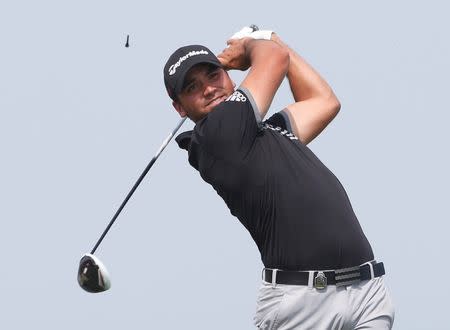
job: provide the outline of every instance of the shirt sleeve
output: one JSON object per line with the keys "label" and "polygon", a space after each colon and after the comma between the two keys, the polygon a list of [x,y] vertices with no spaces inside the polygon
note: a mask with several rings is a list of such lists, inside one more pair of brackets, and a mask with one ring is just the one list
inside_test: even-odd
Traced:
{"label": "shirt sleeve", "polygon": [[287,132],[293,133],[292,128],[288,114],[286,113],[286,109],[283,109],[283,110],[276,113],[266,120],[264,123],[267,124],[271,125],[275,127],[279,127],[284,130],[289,131]]}
{"label": "shirt sleeve", "polygon": [[191,143],[198,144],[204,151],[217,158],[225,160],[242,159],[249,152],[262,125],[259,111],[250,92],[243,87],[240,87],[223,102],[216,107],[204,118],[196,124],[192,137]]}

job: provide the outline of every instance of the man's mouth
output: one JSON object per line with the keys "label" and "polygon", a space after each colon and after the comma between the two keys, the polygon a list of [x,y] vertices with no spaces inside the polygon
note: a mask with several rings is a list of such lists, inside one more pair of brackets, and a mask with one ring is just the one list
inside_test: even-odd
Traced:
{"label": "man's mouth", "polygon": [[214,107],[221,103],[222,102],[226,99],[226,96],[221,96],[216,98],[215,98],[211,100],[211,101],[206,104],[207,107]]}

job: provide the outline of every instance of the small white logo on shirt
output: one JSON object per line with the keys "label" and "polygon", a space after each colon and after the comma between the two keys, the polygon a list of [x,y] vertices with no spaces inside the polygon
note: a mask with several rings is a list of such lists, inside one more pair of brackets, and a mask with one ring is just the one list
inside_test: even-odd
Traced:
{"label": "small white logo on shirt", "polygon": [[240,102],[245,102],[247,99],[243,94],[238,91],[236,91],[226,99],[225,102],[231,101]]}
{"label": "small white logo on shirt", "polygon": [[287,137],[292,140],[298,140],[298,138],[292,133],[286,130],[284,130],[280,127],[274,127],[273,125],[265,123],[265,124],[263,127],[263,129],[271,129],[271,130],[279,132],[282,135]]}
{"label": "small white logo on shirt", "polygon": [[191,51],[185,55],[179,58],[177,62],[170,66],[168,72],[169,70],[169,75],[172,75],[176,73],[176,69],[180,66],[182,62],[189,58],[193,56],[200,55],[205,55],[209,54],[207,51],[203,50],[199,50],[197,51]]}

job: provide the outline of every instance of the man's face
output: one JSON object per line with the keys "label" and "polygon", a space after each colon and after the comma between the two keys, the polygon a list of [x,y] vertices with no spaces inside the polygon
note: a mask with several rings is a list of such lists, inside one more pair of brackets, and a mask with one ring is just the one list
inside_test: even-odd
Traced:
{"label": "man's face", "polygon": [[216,106],[223,101],[234,92],[234,84],[231,80],[227,72],[221,68],[210,64],[198,64],[189,70],[185,78],[183,88],[176,101],[172,103],[181,116],[187,116],[195,122],[201,119],[205,116]]}

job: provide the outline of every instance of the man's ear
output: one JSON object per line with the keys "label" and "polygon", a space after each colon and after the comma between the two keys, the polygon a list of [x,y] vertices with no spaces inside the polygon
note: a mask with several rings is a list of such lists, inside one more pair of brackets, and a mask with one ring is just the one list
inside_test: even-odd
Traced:
{"label": "man's ear", "polygon": [[181,104],[176,101],[172,101],[172,104],[175,109],[180,115],[182,117],[186,117],[187,115],[186,111],[183,108]]}
{"label": "man's ear", "polygon": [[236,88],[236,84],[231,78],[229,75],[228,71],[225,71],[225,72],[230,80],[231,80],[233,87],[234,90]]}

